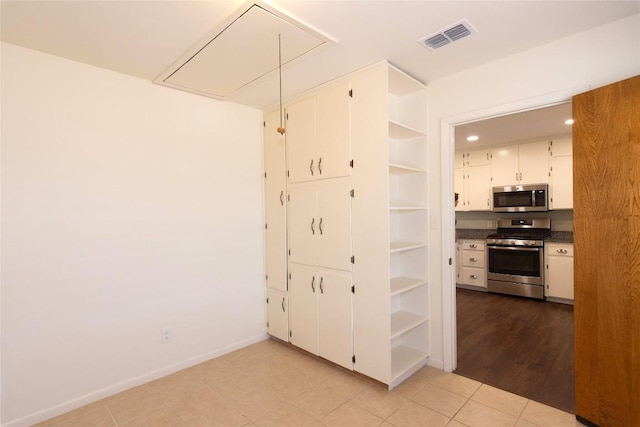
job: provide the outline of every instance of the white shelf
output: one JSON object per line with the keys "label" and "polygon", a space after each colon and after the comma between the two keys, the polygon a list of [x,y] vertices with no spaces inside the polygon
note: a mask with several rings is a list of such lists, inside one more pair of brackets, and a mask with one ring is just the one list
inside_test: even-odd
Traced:
{"label": "white shelf", "polygon": [[408,312],[399,311],[392,314],[391,317],[391,339],[401,335],[409,331],[423,323],[427,321],[427,317]]}
{"label": "white shelf", "polygon": [[402,241],[398,242],[390,242],[390,252],[392,253],[406,251],[424,247],[427,247],[426,243],[418,242],[407,242]]}
{"label": "white shelf", "polygon": [[416,368],[423,365],[427,357],[427,353],[405,346],[399,346],[392,349],[391,355],[392,363],[391,372],[392,384],[394,380],[402,376],[406,373],[410,371],[416,370]]}
{"label": "white shelf", "polygon": [[403,205],[398,205],[390,206],[389,209],[391,211],[416,211],[425,210],[425,211],[429,208],[422,206],[414,206],[406,204],[401,204]]}
{"label": "white shelf", "polygon": [[389,120],[389,137],[396,139],[409,139],[424,136],[424,132],[398,122],[394,120]]}
{"label": "white shelf", "polygon": [[414,289],[427,283],[427,281],[423,279],[414,278],[399,276],[401,277],[397,277],[391,278],[390,283],[390,291],[392,296],[398,294]]}
{"label": "white shelf", "polygon": [[413,173],[425,173],[425,171],[421,169],[416,168],[397,164],[389,164],[389,172],[392,173],[398,174]]}

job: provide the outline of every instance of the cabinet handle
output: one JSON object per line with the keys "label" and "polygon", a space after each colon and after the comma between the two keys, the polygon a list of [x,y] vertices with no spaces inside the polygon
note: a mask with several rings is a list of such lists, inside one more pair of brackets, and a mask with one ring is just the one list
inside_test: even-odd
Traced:
{"label": "cabinet handle", "polygon": [[473,274],[469,276],[471,277],[469,278],[473,279],[477,279],[478,277],[477,275]]}
{"label": "cabinet handle", "polygon": [[319,231],[322,236],[323,234],[323,227],[322,229],[323,218],[320,218],[319,225]]}
{"label": "cabinet handle", "polygon": [[472,262],[476,262],[477,260],[477,258],[473,257],[468,259]]}
{"label": "cabinet handle", "polygon": [[312,177],[314,175],[313,168],[313,161],[314,163],[313,159],[311,159],[310,164],[310,172]]}
{"label": "cabinet handle", "polygon": [[566,254],[568,251],[566,249],[560,248],[561,249],[557,249],[557,253],[564,254]]}
{"label": "cabinet handle", "polygon": [[323,291],[323,277],[320,278],[320,283],[319,285],[321,294],[325,293]]}
{"label": "cabinet handle", "polygon": [[311,227],[312,234],[315,235],[315,227],[314,229],[315,218],[312,218]]}
{"label": "cabinet handle", "polygon": [[315,292],[315,276],[313,276],[312,279],[311,283],[312,291],[314,294]]}
{"label": "cabinet handle", "polygon": [[280,195],[280,200],[281,206],[283,206],[284,200],[284,192],[282,189]]}
{"label": "cabinet handle", "polygon": [[285,299],[283,296],[282,301],[282,305],[281,303],[282,311],[285,312]]}
{"label": "cabinet handle", "polygon": [[322,175],[322,158],[320,157],[318,162],[318,166],[319,174]]}
{"label": "cabinet handle", "polygon": [[477,245],[472,243],[472,244],[469,245],[470,248],[477,248]]}

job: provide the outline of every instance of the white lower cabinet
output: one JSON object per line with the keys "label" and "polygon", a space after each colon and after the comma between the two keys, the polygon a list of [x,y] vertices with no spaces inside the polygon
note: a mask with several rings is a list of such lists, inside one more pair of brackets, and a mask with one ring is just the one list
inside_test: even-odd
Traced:
{"label": "white lower cabinet", "polygon": [[290,264],[290,270],[289,291],[291,300],[290,319],[290,340],[292,344],[314,354],[324,358],[348,369],[353,369],[353,340],[351,275],[347,273],[297,264]]}
{"label": "white lower cabinet", "polygon": [[268,333],[272,336],[284,341],[288,341],[289,330],[288,315],[289,317],[288,295],[284,292],[267,288],[267,315]]}
{"label": "white lower cabinet", "polygon": [[560,243],[550,242],[545,244],[546,271],[545,282],[545,296],[549,298],[556,298],[564,300],[574,300],[574,280],[573,257],[573,243]]}
{"label": "white lower cabinet", "polygon": [[459,251],[460,256],[458,260],[459,275],[458,276],[458,283],[468,285],[486,288],[486,242],[483,240],[473,240],[461,239],[458,243],[460,248]]}

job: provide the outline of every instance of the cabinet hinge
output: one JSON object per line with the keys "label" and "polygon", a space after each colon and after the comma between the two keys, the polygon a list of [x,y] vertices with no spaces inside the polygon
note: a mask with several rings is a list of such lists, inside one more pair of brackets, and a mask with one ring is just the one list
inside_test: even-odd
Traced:
{"label": "cabinet hinge", "polygon": [[267,178],[267,174],[265,171],[264,176],[265,180]]}
{"label": "cabinet hinge", "polygon": [[352,363],[354,363],[355,365],[356,361],[356,357],[354,354],[352,357]]}
{"label": "cabinet hinge", "polygon": [[292,337],[292,332],[290,329],[289,333],[289,337]]}
{"label": "cabinet hinge", "polygon": [[354,189],[352,189],[351,188],[350,193],[350,195],[353,199],[355,194]]}
{"label": "cabinet hinge", "polygon": [[268,280],[268,275],[269,274],[265,275],[265,279]]}
{"label": "cabinet hinge", "polygon": [[266,121],[263,121],[263,127],[266,127]]}
{"label": "cabinet hinge", "polygon": [[290,248],[288,251],[288,254],[290,257],[291,253]]}
{"label": "cabinet hinge", "polygon": [[352,285],[351,290],[354,295],[355,293],[355,285]]}
{"label": "cabinet hinge", "polygon": [[290,175],[289,170],[287,170],[287,177],[291,176]]}
{"label": "cabinet hinge", "polygon": [[269,327],[269,322],[266,323],[267,327],[268,329]]}
{"label": "cabinet hinge", "polygon": [[269,224],[265,223],[265,229],[268,229],[268,225]]}
{"label": "cabinet hinge", "polygon": [[288,194],[287,197],[287,201],[290,202],[290,194]]}
{"label": "cabinet hinge", "polygon": [[286,117],[285,117],[287,121],[289,119],[289,115],[290,114],[286,113]]}
{"label": "cabinet hinge", "polygon": [[452,264],[452,258],[449,258],[448,260],[450,267]]}
{"label": "cabinet hinge", "polygon": [[266,303],[269,304],[269,299],[267,296],[266,301]]}
{"label": "cabinet hinge", "polygon": [[353,254],[350,259],[351,263],[354,264],[355,264],[355,257]]}
{"label": "cabinet hinge", "polygon": [[351,168],[355,167],[354,166],[354,161],[352,158],[349,163]]}
{"label": "cabinet hinge", "polygon": [[349,92],[349,97],[353,97],[353,89],[350,89]]}

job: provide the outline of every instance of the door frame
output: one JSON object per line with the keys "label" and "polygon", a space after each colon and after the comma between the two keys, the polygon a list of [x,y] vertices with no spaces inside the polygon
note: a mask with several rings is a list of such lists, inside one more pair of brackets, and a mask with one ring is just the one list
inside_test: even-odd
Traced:
{"label": "door frame", "polygon": [[455,144],[455,127],[463,124],[556,105],[571,101],[574,95],[585,92],[592,88],[588,85],[581,85],[552,93],[467,112],[441,118],[440,128],[441,200],[441,214],[442,222],[441,245],[442,308],[443,366],[444,371],[451,372],[457,368],[456,295],[455,250],[454,174]]}

